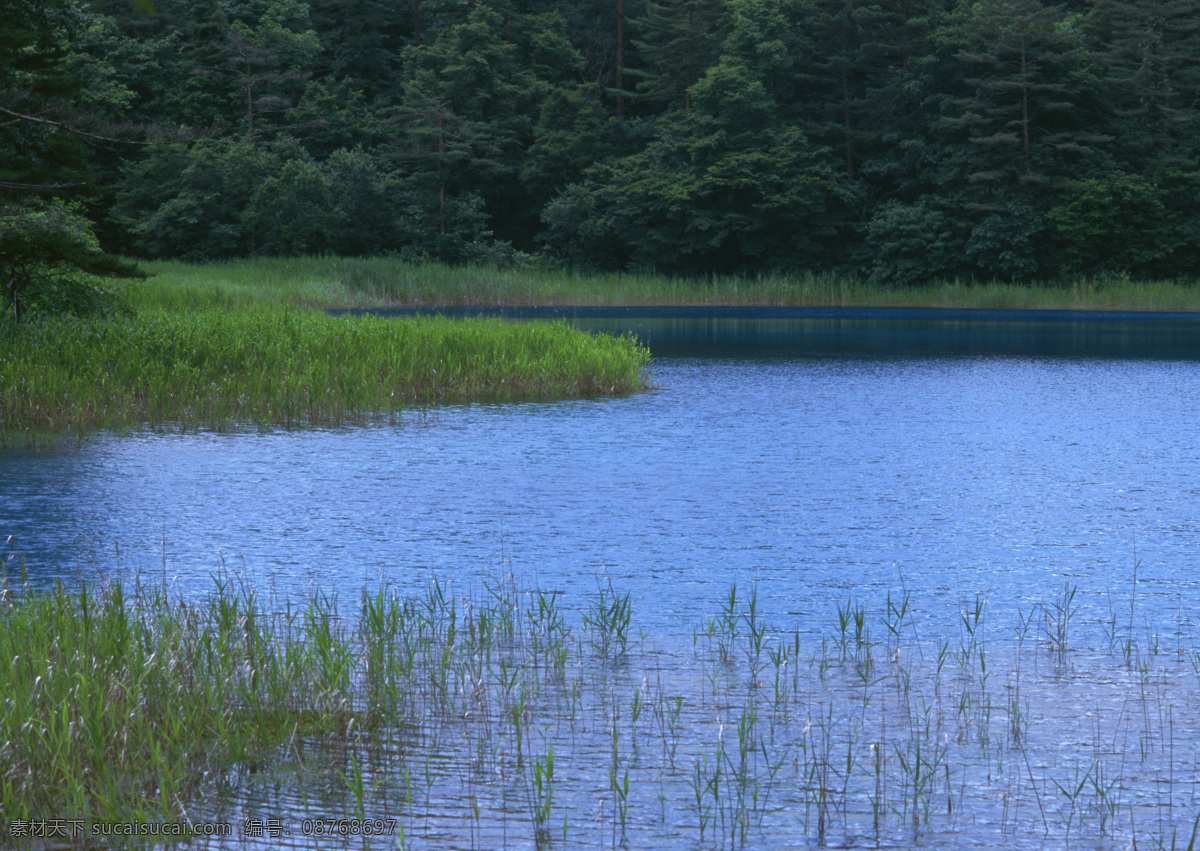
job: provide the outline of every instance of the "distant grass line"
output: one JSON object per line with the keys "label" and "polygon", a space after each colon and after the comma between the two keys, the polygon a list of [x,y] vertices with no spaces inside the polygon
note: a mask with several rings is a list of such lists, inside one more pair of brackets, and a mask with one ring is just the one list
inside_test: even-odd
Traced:
{"label": "distant grass line", "polygon": [[208,307],[239,309],[278,303],[309,307],[376,307],[394,305],[634,305],[895,306],[968,308],[1175,311],[1200,311],[1200,287],[1189,281],[1138,281],[1119,275],[1040,285],[938,281],[917,287],[896,287],[854,277],[831,275],[714,276],[710,281],[641,274],[590,273],[538,267],[503,269],[482,266],[454,267],[434,263],[416,264],[390,258],[261,258],[196,265],[161,261],[142,264],[154,277],[131,288],[134,305],[170,309]]}
{"label": "distant grass line", "polygon": [[6,354],[0,362],[0,445],[42,436],[152,423],[216,427],[239,421],[282,426],[328,423],[394,410],[406,404],[444,401],[572,397],[629,392],[644,387],[643,370],[650,353],[630,338],[594,337],[561,323],[508,323],[497,320],[335,318],[316,312],[291,310],[167,311],[141,309],[135,317],[104,320],[48,319],[19,326],[0,323],[0,347]]}

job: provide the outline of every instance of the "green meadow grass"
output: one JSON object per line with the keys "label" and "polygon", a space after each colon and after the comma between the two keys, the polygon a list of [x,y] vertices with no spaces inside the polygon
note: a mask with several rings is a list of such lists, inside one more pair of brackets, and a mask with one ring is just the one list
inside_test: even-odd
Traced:
{"label": "green meadow grass", "polygon": [[228,309],[280,303],[308,307],[374,307],[395,305],[661,305],[868,306],[898,306],[970,308],[1177,311],[1200,310],[1200,289],[1189,281],[1139,281],[1120,275],[1034,285],[939,280],[918,287],[895,287],[860,278],[828,274],[768,275],[754,277],[718,276],[703,280],[642,274],[593,273],[551,269],[534,264],[506,269],[480,266],[456,267],[433,263],[417,264],[390,258],[319,258],[261,258],[196,265],[161,261],[142,264],[154,277],[132,286],[129,294],[135,305],[168,308],[218,307]]}
{"label": "green meadow grass", "polygon": [[398,320],[373,317],[332,317],[313,311],[274,308],[242,310],[139,310],[135,316],[109,319],[46,319],[21,325],[0,324],[0,347],[6,354],[0,365],[0,444],[102,428],[125,428],[142,423],[216,427],[238,422],[288,426],[338,422],[398,409],[404,405],[447,401],[569,397],[629,392],[643,387],[648,351],[630,338],[592,336],[560,323],[508,323],[497,320],[452,320],[438,317]]}

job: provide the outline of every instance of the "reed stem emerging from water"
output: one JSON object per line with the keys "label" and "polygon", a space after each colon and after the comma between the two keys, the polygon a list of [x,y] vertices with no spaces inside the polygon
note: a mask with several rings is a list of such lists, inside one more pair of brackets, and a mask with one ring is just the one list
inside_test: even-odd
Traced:
{"label": "reed stem emerging from water", "polygon": [[1116,652],[1086,647],[1081,632],[1028,627],[1074,609],[1074,586],[1044,604],[1012,636],[993,622],[986,596],[963,600],[957,611],[918,613],[924,638],[918,638],[909,593],[877,613],[863,599],[835,600],[823,628],[772,629],[754,588],[716,603],[712,629],[685,636],[625,632],[637,600],[605,581],[573,612],[562,610],[558,593],[518,588],[511,575],[462,595],[436,581],[414,596],[380,587],[347,606],[323,590],[297,601],[264,600],[248,582],[221,574],[208,594],[186,597],[120,582],[0,591],[0,837],[51,813],[91,826],[130,822],[181,826],[244,818],[270,788],[281,820],[345,821],[473,847],[545,846],[563,839],[640,847],[693,840],[730,848],[807,838],[852,847],[982,844],[1016,846],[1033,836],[1063,843],[1168,845],[1194,837],[1197,791],[1177,778],[1194,774],[1198,658],[1193,650],[1161,654],[1151,640],[1133,668]]}

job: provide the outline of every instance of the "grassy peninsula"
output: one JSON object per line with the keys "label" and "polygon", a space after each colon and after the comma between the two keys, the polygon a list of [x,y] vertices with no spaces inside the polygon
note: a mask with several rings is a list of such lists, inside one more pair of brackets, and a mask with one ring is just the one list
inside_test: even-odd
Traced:
{"label": "grassy peninsula", "polygon": [[512,324],[499,321],[432,319],[387,320],[376,317],[332,317],[313,311],[282,310],[169,312],[160,310],[104,320],[64,318],[0,327],[6,356],[0,365],[0,433],[15,441],[19,436],[79,432],[98,427],[121,428],[144,422],[216,427],[238,421],[283,426],[340,422],[418,402],[564,397],[626,392],[640,388],[648,351],[631,339],[591,336],[559,323]]}
{"label": "grassy peninsula", "polygon": [[[498,320],[386,319],[370,316],[332,317],[310,307],[360,303],[331,290],[315,298],[312,279],[285,261],[206,267],[163,265],[150,280],[127,285],[120,296],[130,309],[121,315],[104,317],[42,316],[23,323],[0,322],[0,445],[38,440],[100,428],[122,429],[142,423],[221,428],[237,422],[274,426],[330,424],[396,410],[406,405],[442,402],[568,397],[624,393],[642,388],[649,351],[631,339],[589,335],[561,323],[508,323]],[[304,261],[313,269],[342,261]]]}

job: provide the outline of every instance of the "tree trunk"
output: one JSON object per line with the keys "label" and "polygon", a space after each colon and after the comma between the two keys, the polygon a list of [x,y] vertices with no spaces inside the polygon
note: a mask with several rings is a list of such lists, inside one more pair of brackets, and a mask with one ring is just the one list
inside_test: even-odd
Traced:
{"label": "tree trunk", "polygon": [[624,108],[623,79],[624,27],[625,0],[617,0],[617,31],[616,54],[616,65],[615,70],[617,94],[616,99],[616,118],[622,121]]}
{"label": "tree trunk", "polygon": [[1027,69],[1027,53],[1026,34],[1022,31],[1020,46],[1020,58],[1022,93],[1022,115],[1021,119],[1023,150],[1025,166],[1029,168],[1030,148],[1029,88]]}
{"label": "tree trunk", "polygon": [[244,53],[246,67],[245,74],[246,105],[247,115],[247,140],[250,145],[254,145],[254,121],[252,87],[252,70],[249,55]]}
{"label": "tree trunk", "polygon": [[438,217],[439,233],[444,235],[446,231],[445,216],[445,195],[443,169],[445,149],[443,126],[443,117],[440,103],[437,116],[438,140],[438,174],[439,202]]}

